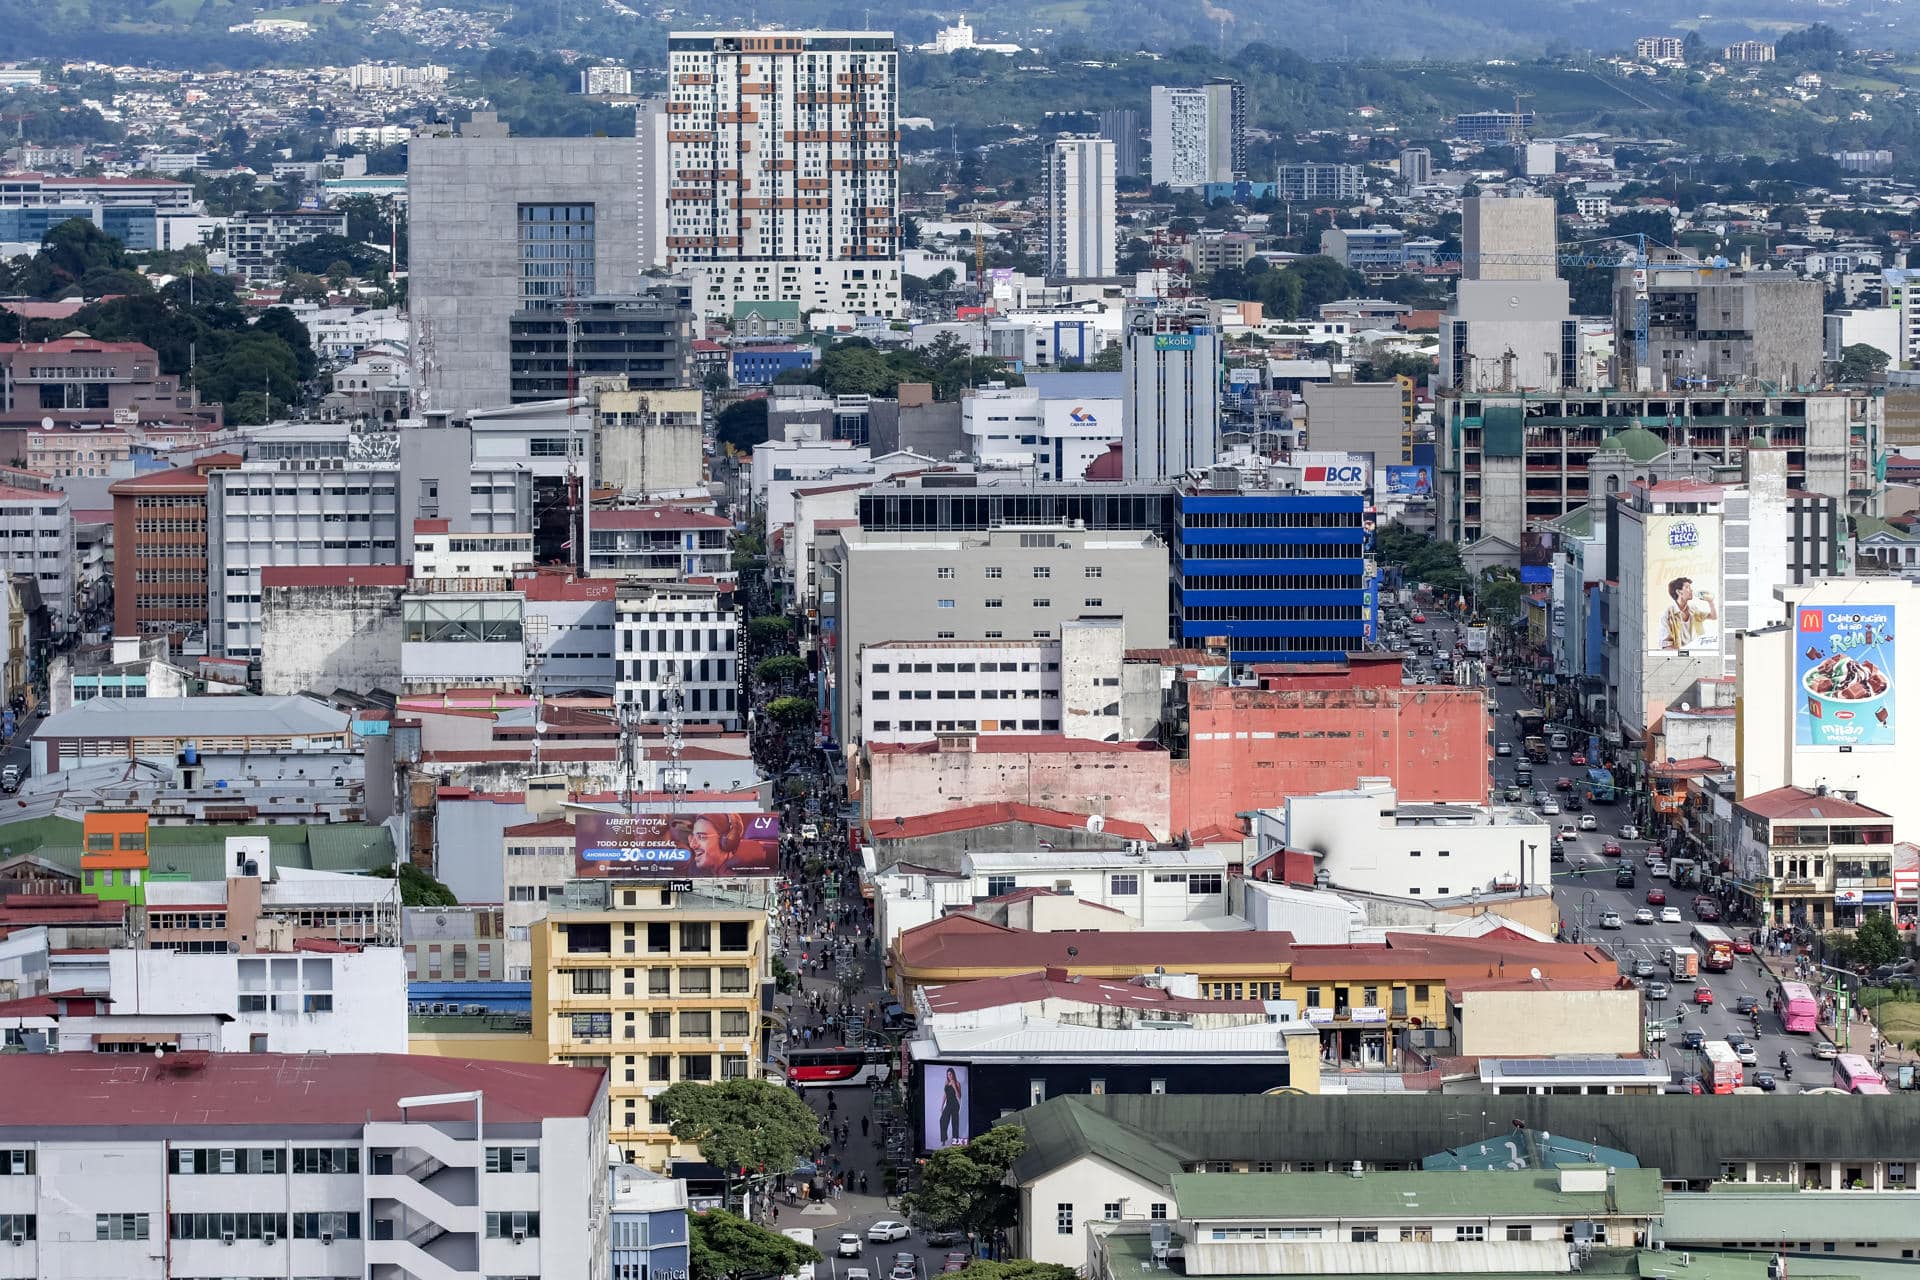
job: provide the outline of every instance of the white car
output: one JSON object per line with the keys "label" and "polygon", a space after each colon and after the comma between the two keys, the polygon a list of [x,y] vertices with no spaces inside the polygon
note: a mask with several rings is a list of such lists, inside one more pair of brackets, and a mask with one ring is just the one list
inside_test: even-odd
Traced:
{"label": "white car", "polygon": [[1638,827],[1631,823],[1622,825],[1618,834],[1622,840],[1637,840],[1640,836]]}
{"label": "white car", "polygon": [[871,1225],[867,1232],[867,1239],[871,1242],[888,1242],[908,1239],[911,1234],[909,1226],[903,1222],[891,1220],[881,1220]]}
{"label": "white car", "polygon": [[837,1253],[840,1258],[857,1258],[863,1255],[863,1243],[859,1235],[854,1233],[843,1233],[838,1237]]}
{"label": "white car", "polygon": [[1812,1057],[1823,1060],[1831,1060],[1837,1058],[1839,1049],[1830,1041],[1822,1040],[1815,1044],[1812,1050]]}
{"label": "white car", "polygon": [[1619,929],[1623,927],[1620,913],[1612,911],[1608,911],[1601,914],[1599,921],[1599,927],[1606,929]]}
{"label": "white car", "polygon": [[1562,825],[1558,831],[1558,839],[1562,841],[1572,841],[1576,839],[1577,834],[1573,825]]}
{"label": "white car", "polygon": [[1674,906],[1667,906],[1662,909],[1660,915],[1660,922],[1664,924],[1678,924],[1683,922],[1679,908]]}
{"label": "white car", "polygon": [[1743,1041],[1732,1046],[1738,1059],[1743,1065],[1752,1066],[1757,1066],[1757,1052],[1755,1048],[1750,1042]]}
{"label": "white car", "polygon": [[1512,753],[1512,749],[1511,744],[1504,742],[1499,742],[1496,746],[1496,755],[1499,757],[1509,757]]}
{"label": "white car", "polygon": [[1651,907],[1643,906],[1636,910],[1633,922],[1637,925],[1653,925],[1656,920],[1655,913]]}
{"label": "white car", "polygon": [[1578,823],[1580,831],[1598,831],[1598,821],[1592,813],[1582,813],[1579,818]]}
{"label": "white car", "polygon": [[1555,816],[1561,813],[1560,806],[1556,800],[1549,798],[1541,803],[1541,812],[1543,816]]}

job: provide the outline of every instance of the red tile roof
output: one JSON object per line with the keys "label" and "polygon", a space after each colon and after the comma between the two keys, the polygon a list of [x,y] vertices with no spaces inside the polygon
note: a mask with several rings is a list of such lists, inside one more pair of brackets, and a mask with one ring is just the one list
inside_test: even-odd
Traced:
{"label": "red tile roof", "polygon": [[76,989],[0,1002],[0,1018],[62,1017],[69,1012],[82,1016],[105,1012],[112,1002],[105,996]]}
{"label": "red tile roof", "polygon": [[[315,1126],[359,1126],[369,1121],[399,1121],[401,1097],[481,1090],[488,1124],[529,1125],[551,1117],[588,1117],[599,1100],[605,1075],[602,1070],[398,1054],[312,1054],[182,1053],[165,1056],[74,1054],[11,1054],[0,1059],[0,1128],[32,1128],[265,1126],[278,1130]],[[466,1119],[473,1114],[471,1103],[412,1110],[412,1119]]]}
{"label": "red tile roof", "polygon": [[507,836],[530,837],[572,837],[575,825],[568,819],[547,819],[507,827],[502,834]]}
{"label": "red tile roof", "polygon": [[1163,931],[1034,933],[996,925],[968,915],[952,915],[907,930],[897,937],[893,948],[905,966],[913,969],[1028,968],[1064,967],[1069,970],[1106,967],[1163,966],[1172,972],[1187,964],[1216,964],[1230,961],[1286,963],[1295,949],[1292,933],[1261,931]]}
{"label": "red tile roof", "polygon": [[[1057,830],[1086,830],[1088,815],[1053,810],[1012,802],[979,804],[903,818],[878,820],[870,825],[871,835],[878,840],[914,839],[1017,822]],[[1140,823],[1105,818],[1103,832],[1117,840],[1155,840],[1151,831]]]}
{"label": "red tile roof", "polygon": [[[1144,740],[1135,742],[1110,742],[1069,738],[1062,735],[981,735],[974,738],[971,750],[975,754],[1109,754],[1165,751],[1159,743]],[[940,754],[941,746],[937,740],[923,743],[871,743],[868,750],[875,754]]]}
{"label": "red tile roof", "polygon": [[1668,761],[1653,765],[1650,771],[1653,776],[1666,778],[1700,776],[1719,772],[1730,767],[1711,757],[1694,757],[1685,759]]}
{"label": "red tile roof", "polygon": [[1049,999],[1096,1005],[1205,1013],[1237,1012],[1262,1013],[1266,1008],[1259,1000],[1207,1000],[1183,998],[1137,980],[1123,982],[1110,979],[1075,976],[1065,969],[1056,967],[1021,974],[980,979],[926,988],[925,994],[932,1013],[966,1012]]}
{"label": "red tile roof", "polygon": [[665,529],[732,529],[732,520],[711,513],[680,507],[654,506],[631,509],[595,510],[589,513],[589,527],[602,530]]}
{"label": "red tile roof", "polygon": [[144,343],[100,341],[90,338],[60,338],[41,343],[0,343],[0,354],[66,354],[104,352],[143,353],[147,356],[157,358],[155,350]]}
{"label": "red tile roof", "polygon": [[1832,793],[1824,795],[1802,788],[1790,786],[1751,796],[1737,802],[1736,806],[1767,820],[1818,819],[1848,819],[1891,820],[1887,813],[1854,802]]}
{"label": "red tile roof", "polygon": [[307,588],[356,586],[395,589],[404,588],[409,580],[406,566],[367,565],[301,566],[267,565],[262,568],[262,588]]}
{"label": "red tile roof", "polygon": [[578,601],[611,600],[615,598],[618,582],[611,579],[588,579],[576,577],[563,571],[540,571],[533,574],[517,576],[513,581],[514,589],[520,591],[531,601]]}

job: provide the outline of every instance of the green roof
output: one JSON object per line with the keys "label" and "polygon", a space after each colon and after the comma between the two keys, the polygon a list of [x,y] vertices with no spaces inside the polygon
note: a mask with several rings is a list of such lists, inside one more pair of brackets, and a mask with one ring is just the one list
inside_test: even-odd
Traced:
{"label": "green roof", "polygon": [[777,321],[788,320],[797,322],[801,317],[799,302],[793,300],[755,301],[736,300],[733,309],[733,318],[737,320],[756,313],[764,319]]}
{"label": "green roof", "polygon": [[1764,1244],[1781,1240],[1839,1240],[1874,1239],[1884,1234],[1888,1221],[1920,1222],[1920,1192],[1880,1192],[1870,1195],[1844,1191],[1803,1191],[1792,1184],[1773,1184],[1757,1188],[1748,1184],[1717,1184],[1706,1194],[1670,1194],[1666,1200],[1663,1236],[1671,1247],[1717,1245],[1728,1242]]}
{"label": "green roof", "polygon": [[[1260,1094],[1062,1095],[1012,1117],[1027,1130],[1028,1149],[1013,1171],[1023,1181],[1072,1162],[1109,1134],[1140,1168],[1165,1167],[1167,1161],[1215,1160],[1332,1163],[1404,1164],[1487,1140],[1490,1122],[1478,1107],[1463,1107],[1456,1096],[1435,1094],[1270,1095]],[[1729,1096],[1707,1102],[1679,1095],[1518,1095],[1500,1097],[1499,1121],[1562,1138],[1624,1151],[1671,1180],[1706,1183],[1719,1179],[1725,1161],[1894,1159],[1920,1148],[1920,1103],[1910,1096],[1848,1097],[1796,1094]],[[1109,1119],[1114,1128],[1096,1131],[1083,1113]]]}
{"label": "green roof", "polygon": [[1156,1184],[1170,1187],[1184,1164],[1196,1160],[1194,1153],[1116,1120],[1095,1109],[1070,1105],[1076,1098],[1069,1095],[1021,1113],[1015,1120],[1026,1130],[1028,1151],[1014,1166],[1014,1172],[1023,1178],[1028,1175],[1023,1166],[1030,1166],[1036,1174],[1080,1155],[1090,1155]]}
{"label": "green roof", "polygon": [[1862,540],[1870,538],[1878,534],[1884,534],[1899,541],[1915,541],[1920,536],[1913,531],[1903,528],[1884,518],[1868,515],[1853,515],[1852,519],[1856,538]]}
{"label": "green roof", "polygon": [[1463,1172],[1369,1172],[1358,1178],[1317,1173],[1185,1173],[1174,1176],[1174,1196],[1181,1218],[1194,1221],[1266,1221],[1348,1217],[1401,1218],[1410,1213],[1437,1220],[1496,1217],[1656,1217],[1661,1211],[1661,1184],[1658,1170],[1636,1169],[1614,1171],[1611,1190],[1562,1191],[1560,1172],[1467,1171]]}
{"label": "green roof", "polygon": [[1657,435],[1643,426],[1635,425],[1603,439],[1599,448],[1624,451],[1634,461],[1640,463],[1649,462],[1668,451],[1668,445]]}
{"label": "green roof", "polygon": [[[263,837],[271,841],[275,866],[361,874],[392,866],[395,853],[388,829],[357,822],[308,826],[253,824],[199,824],[181,827],[154,826],[148,832],[151,875],[193,881],[226,879],[226,839],[236,836]],[[10,857],[29,852],[78,876],[83,851],[81,822],[48,817],[0,826],[0,857]]]}
{"label": "green roof", "polygon": [[[1671,1247],[1663,1251],[1641,1251],[1638,1257],[1638,1275],[1644,1280],[1769,1280],[1769,1266],[1774,1254],[1769,1252],[1714,1252],[1699,1250],[1677,1250]],[[1792,1280],[1911,1280],[1914,1274],[1914,1262],[1810,1254],[1786,1253],[1786,1275]],[[1876,1234],[1885,1235],[1885,1222]]]}
{"label": "green roof", "polygon": [[[1166,1263],[1152,1258],[1150,1234],[1116,1231],[1103,1237],[1109,1272],[1115,1276],[1154,1273]],[[1597,1250],[1583,1258],[1578,1276],[1582,1280],[1598,1277],[1623,1280],[1647,1274],[1636,1269],[1637,1257],[1631,1250]],[[1425,1273],[1394,1270],[1392,1280],[1465,1280],[1480,1273],[1458,1272]],[[1374,1274],[1363,1269],[1339,1273],[1288,1273],[1283,1280],[1350,1280]],[[1570,1272],[1500,1271],[1498,1280],[1570,1280]],[[1232,1280],[1282,1280],[1278,1277],[1235,1272]],[[1640,1256],[1664,1258],[1664,1254],[1652,1253]],[[1692,1276],[1677,1277],[1673,1280],[1692,1280]]]}
{"label": "green roof", "polygon": [[1549,527],[1565,533],[1571,537],[1584,539],[1592,536],[1595,525],[1595,515],[1592,502],[1573,509],[1556,518],[1546,522]]}

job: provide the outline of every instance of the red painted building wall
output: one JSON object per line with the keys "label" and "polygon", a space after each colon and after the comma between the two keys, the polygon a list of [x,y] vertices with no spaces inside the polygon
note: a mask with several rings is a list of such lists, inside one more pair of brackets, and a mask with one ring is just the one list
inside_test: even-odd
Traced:
{"label": "red painted building wall", "polygon": [[1489,786],[1489,723],[1481,690],[1400,684],[1400,664],[1362,661],[1349,670],[1278,668],[1261,671],[1259,688],[1237,688],[1197,682],[1189,683],[1189,760],[1174,762],[1172,828],[1177,831],[1234,823],[1239,812],[1282,805],[1289,796],[1353,788],[1361,777],[1386,777],[1395,784],[1401,803],[1442,801],[1485,803]]}

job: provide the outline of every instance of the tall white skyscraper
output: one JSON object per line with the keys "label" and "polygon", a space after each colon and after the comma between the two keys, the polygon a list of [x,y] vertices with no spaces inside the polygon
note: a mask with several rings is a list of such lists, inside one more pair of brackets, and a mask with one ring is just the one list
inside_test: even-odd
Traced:
{"label": "tall white skyscraper", "polygon": [[1247,111],[1246,89],[1240,82],[1222,79],[1197,87],[1153,86],[1150,99],[1151,182],[1177,189],[1242,180],[1247,177],[1245,135]]}
{"label": "tall white skyscraper", "polygon": [[796,301],[802,308],[893,316],[902,310],[898,205],[897,45],[889,32],[798,31],[670,34],[667,142],[666,249],[671,267],[690,268],[705,279],[703,310],[730,314],[734,301]]}
{"label": "tall white skyscraper", "polygon": [[1116,224],[1116,149],[1114,141],[1096,136],[1063,136],[1054,140],[1044,155],[1043,189],[1045,216],[1043,229],[1046,276],[1070,279],[1108,278],[1117,273]]}
{"label": "tall white skyscraper", "polygon": [[1124,469],[1128,481],[1150,481],[1179,477],[1191,468],[1210,466],[1217,456],[1219,437],[1219,398],[1220,336],[1206,304],[1173,304],[1129,309],[1124,319],[1122,424]]}

